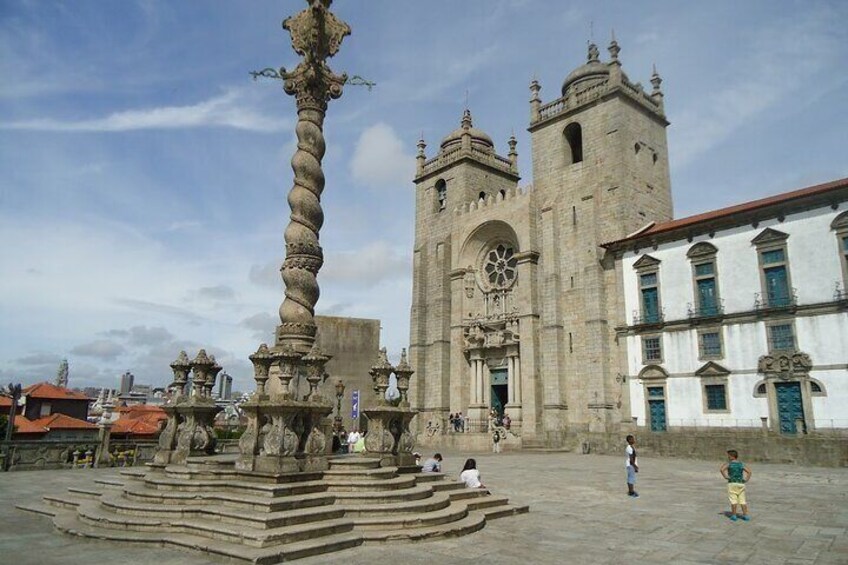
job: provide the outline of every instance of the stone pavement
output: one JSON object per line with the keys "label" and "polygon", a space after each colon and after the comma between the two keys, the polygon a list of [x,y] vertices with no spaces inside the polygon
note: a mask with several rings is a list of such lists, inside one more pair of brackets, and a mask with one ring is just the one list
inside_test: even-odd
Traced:
{"label": "stone pavement", "polygon": [[[411,544],[369,545],[297,561],[302,565],[387,563],[404,564],[527,563],[649,563],[844,564],[848,562],[848,470],[759,463],[752,465],[753,477],[748,490],[753,521],[732,523],[722,514],[726,507],[725,487],[718,473],[720,462],[640,457],[639,499],[625,496],[624,458],[566,453],[513,453],[475,455],[485,484],[516,503],[529,504],[531,513],[490,521],[482,531],[464,537]],[[56,494],[91,477],[112,475],[116,470],[25,471],[0,475],[0,561],[16,565],[115,562],[158,565],[222,563],[203,555],[162,548],[82,540],[55,533],[49,519],[14,509],[14,505],[46,493]],[[444,450],[444,472],[457,477],[466,456]]]}

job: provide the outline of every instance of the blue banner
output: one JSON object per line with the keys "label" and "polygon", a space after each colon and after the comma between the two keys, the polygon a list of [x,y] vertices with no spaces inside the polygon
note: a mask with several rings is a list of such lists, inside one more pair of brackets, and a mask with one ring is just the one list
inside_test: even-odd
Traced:
{"label": "blue banner", "polygon": [[352,391],[351,400],[352,405],[351,408],[351,418],[356,421],[359,417],[359,412],[360,392],[361,391],[357,390]]}

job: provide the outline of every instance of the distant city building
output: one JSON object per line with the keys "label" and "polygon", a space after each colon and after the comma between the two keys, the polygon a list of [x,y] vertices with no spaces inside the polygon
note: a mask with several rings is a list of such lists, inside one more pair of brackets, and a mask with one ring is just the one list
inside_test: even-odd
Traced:
{"label": "distant city building", "polygon": [[127,371],[121,376],[120,389],[120,394],[126,394],[130,392],[133,388],[134,384],[134,376],[131,372]]}
{"label": "distant city building", "polygon": [[218,398],[221,400],[231,400],[232,396],[232,385],[233,379],[230,375],[223,371],[218,377],[219,381]]}

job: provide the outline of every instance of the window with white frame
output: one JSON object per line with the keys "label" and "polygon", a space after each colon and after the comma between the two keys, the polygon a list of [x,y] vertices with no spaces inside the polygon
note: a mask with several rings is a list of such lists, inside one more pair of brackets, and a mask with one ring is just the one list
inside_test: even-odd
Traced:
{"label": "window with white frame", "polygon": [[835,230],[839,248],[840,260],[842,271],[842,278],[841,285],[837,285],[837,294],[836,299],[843,299],[848,298],[848,210],[838,215],[831,224],[831,228]]}
{"label": "window with white frame", "polygon": [[690,248],[687,255],[692,262],[692,267],[694,298],[694,302],[690,310],[690,316],[703,317],[715,316],[721,313],[718,284],[716,255],[718,251],[716,247],[708,242],[699,242]]}
{"label": "window with white frame", "polygon": [[642,339],[643,364],[653,364],[662,362],[662,355],[661,336],[643,336]]}
{"label": "window with white frame", "polygon": [[769,352],[787,352],[796,350],[794,327],[791,322],[780,322],[767,325],[768,340]]}
{"label": "window with white frame", "polygon": [[788,235],[777,230],[768,228],[751,241],[756,245],[758,254],[761,273],[761,297],[759,302],[762,307],[775,308],[790,306],[794,303],[794,294],[791,286],[787,248],[786,243]]}
{"label": "window with white frame", "polygon": [[727,396],[727,389],[725,384],[705,384],[703,388],[705,397],[705,406],[707,411],[726,411],[728,407]]}
{"label": "window with white frame", "polygon": [[699,330],[698,334],[699,356],[700,359],[719,359],[723,357],[721,330],[720,328],[710,328],[712,329]]}

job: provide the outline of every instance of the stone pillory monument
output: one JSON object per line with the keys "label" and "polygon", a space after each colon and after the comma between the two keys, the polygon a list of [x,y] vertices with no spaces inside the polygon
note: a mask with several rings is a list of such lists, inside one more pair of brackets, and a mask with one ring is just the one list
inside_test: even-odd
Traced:
{"label": "stone pillory monument", "polygon": [[[95,539],[164,544],[255,563],[273,563],[342,549],[368,542],[410,541],[467,534],[485,527],[486,520],[528,511],[526,506],[516,506],[484,489],[466,489],[464,483],[446,480],[442,473],[421,473],[412,453],[415,441],[409,425],[417,413],[411,408],[408,393],[413,372],[404,351],[397,366],[392,365],[385,350],[374,351],[376,360],[370,371],[374,393],[362,403],[366,420],[365,453],[333,456],[331,439],[335,399],[321,393],[330,357],[319,348],[314,310],[319,294],[317,275],[324,259],[318,236],[324,219],[320,201],[325,182],[321,162],[326,150],[322,127],[329,101],[340,97],[349,77],[333,73],[327,64],[352,29],[329,11],[331,0],[308,0],[308,8],[282,22],[301,61],[293,70],[263,71],[262,75],[282,79],[285,92],[295,97],[298,116],[296,130],[298,145],[292,160],[295,181],[287,199],[292,212],[285,233],[286,252],[281,271],[286,290],[272,347],[262,343],[250,357],[254,368],[255,389],[243,406],[248,422],[235,454],[217,454],[212,420],[219,409],[211,396],[221,366],[202,349],[193,359],[183,351],[171,365],[174,376],[165,410],[169,416],[154,459],[147,470],[125,469],[120,479],[44,499],[44,503],[22,507],[51,516],[58,530]],[[390,401],[386,395],[393,374],[400,396]],[[332,351],[333,343],[321,344]]]}

